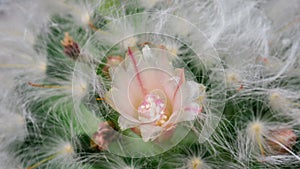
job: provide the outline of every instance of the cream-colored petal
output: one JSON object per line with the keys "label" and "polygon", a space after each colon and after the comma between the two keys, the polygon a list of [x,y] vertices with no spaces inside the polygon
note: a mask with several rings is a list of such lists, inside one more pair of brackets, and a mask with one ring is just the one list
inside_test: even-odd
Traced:
{"label": "cream-colored petal", "polygon": [[158,89],[163,91],[163,85],[162,85],[165,80],[170,78],[171,76],[167,73],[162,70],[154,68],[148,68],[150,69],[145,69],[140,72],[141,82],[142,80],[143,85],[147,91],[147,92],[151,92],[153,90]]}
{"label": "cream-colored petal", "polygon": [[179,82],[179,77],[171,77],[167,79],[162,83],[164,90],[165,93],[170,100],[172,100],[172,99],[174,95],[175,90],[177,86],[178,80]]}
{"label": "cream-colored petal", "polygon": [[183,96],[185,99],[192,100],[192,101],[197,99],[198,98],[199,98],[202,93],[199,89],[200,88],[199,84],[193,81],[187,81],[185,84],[183,91],[184,89],[184,96]]}
{"label": "cream-colored petal", "polygon": [[132,121],[126,118],[127,117],[120,116],[118,119],[118,123],[120,128],[122,131],[127,129],[130,128],[136,127],[140,124],[134,121]]}
{"label": "cream-colored petal", "polygon": [[126,72],[123,68],[119,66],[118,68],[115,68],[111,76],[112,78],[112,87],[117,89],[123,93],[128,95],[124,97],[121,99],[126,99],[134,107],[136,106],[137,102],[143,98],[143,94],[138,84],[134,79],[133,81],[134,75],[134,74],[131,75],[130,73]]}
{"label": "cream-colored petal", "polygon": [[133,121],[136,119],[137,119],[137,111],[133,104],[130,101],[128,94],[128,93],[115,88],[112,88],[110,91],[110,98],[113,103],[114,107],[113,108],[123,116]]}
{"label": "cream-colored petal", "polygon": [[152,141],[156,139],[160,135],[163,130],[163,128],[159,126],[157,126],[150,124],[144,124],[146,125],[141,125],[140,128],[142,138],[144,142]]}
{"label": "cream-colored petal", "polygon": [[165,71],[169,73],[167,74],[173,74],[173,70],[172,59],[174,59],[174,57],[173,57],[165,50],[154,48],[156,49],[151,48],[147,45],[142,49],[143,55],[140,59],[141,60],[138,66],[143,69],[144,68],[149,68],[154,67],[158,69],[164,70]]}

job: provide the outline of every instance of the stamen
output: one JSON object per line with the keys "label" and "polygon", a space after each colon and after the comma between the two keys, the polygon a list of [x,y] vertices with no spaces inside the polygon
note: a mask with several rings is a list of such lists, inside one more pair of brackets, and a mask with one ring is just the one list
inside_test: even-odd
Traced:
{"label": "stamen", "polygon": [[166,99],[158,94],[154,94],[153,93],[146,95],[143,101],[138,108],[139,118],[140,121],[145,124],[148,123],[153,123],[158,126],[162,126],[165,122],[167,122],[171,114],[170,114],[168,110],[167,105]]}
{"label": "stamen", "polygon": [[165,106],[165,101],[157,95],[152,94],[148,94],[144,99],[144,100],[140,106],[138,107],[139,119],[144,122],[152,122],[159,119],[165,113],[163,113]]}

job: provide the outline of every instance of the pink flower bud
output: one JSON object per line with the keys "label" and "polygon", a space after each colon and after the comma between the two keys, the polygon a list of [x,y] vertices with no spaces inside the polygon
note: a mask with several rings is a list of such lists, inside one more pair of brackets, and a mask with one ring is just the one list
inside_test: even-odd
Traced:
{"label": "pink flower bud", "polygon": [[[282,154],[287,153],[287,150],[285,149],[290,149],[295,145],[297,137],[292,129],[288,128],[284,128],[286,129],[271,130],[269,134],[269,136],[268,143],[270,147],[275,153]],[[279,142],[280,144],[277,143]],[[281,144],[283,145],[280,145]]]}
{"label": "pink flower bud", "polygon": [[107,62],[104,68],[103,69],[104,72],[108,73],[110,67],[114,67],[120,64],[123,60],[124,59],[120,56],[110,56],[108,57],[107,58]]}
{"label": "pink flower bud", "polygon": [[109,143],[113,141],[115,139],[116,135],[116,133],[113,127],[111,122],[106,121],[99,124],[99,126],[98,130],[93,136],[93,138],[92,147],[96,147],[100,150],[107,150]]}

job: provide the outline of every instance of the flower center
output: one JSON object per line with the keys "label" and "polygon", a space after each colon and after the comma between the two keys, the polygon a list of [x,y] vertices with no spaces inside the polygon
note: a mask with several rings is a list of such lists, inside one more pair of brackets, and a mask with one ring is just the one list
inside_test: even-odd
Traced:
{"label": "flower center", "polygon": [[164,118],[165,122],[168,118],[166,115],[165,111],[166,107],[166,100],[165,98],[160,96],[161,95],[151,93],[145,96],[144,99],[138,108],[139,120],[143,123],[150,123],[159,121]]}

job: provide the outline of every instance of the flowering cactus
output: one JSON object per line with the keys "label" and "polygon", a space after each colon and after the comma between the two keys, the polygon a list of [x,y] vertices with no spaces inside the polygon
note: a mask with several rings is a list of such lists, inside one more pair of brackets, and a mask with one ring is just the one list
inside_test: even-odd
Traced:
{"label": "flowering cactus", "polygon": [[201,107],[196,100],[200,97],[199,84],[192,81],[185,81],[184,69],[176,69],[172,68],[171,60],[162,54],[152,53],[150,47],[144,46],[142,56],[137,57],[132,52],[130,48],[128,48],[129,57],[125,62],[114,69],[110,70],[112,79],[112,87],[106,95],[105,100],[110,104],[112,108],[119,112],[120,116],[118,120],[118,124],[122,130],[138,127],[139,133],[144,141],[153,140],[157,138],[161,132],[171,130],[178,122],[194,120],[201,111]]}
{"label": "flowering cactus", "polygon": [[15,0],[5,0],[0,2],[0,57],[0,91],[2,95],[0,102],[0,169],[36,169],[40,168],[57,169],[96,169],[105,168],[112,169],[147,168],[170,169],[257,168],[300,168],[299,148],[300,98],[299,44],[300,30],[299,14],[300,4],[297,0],[285,1],[241,0],[189,0],[185,1],[167,0],[94,0],[44,1],[32,0],[21,1]]}

